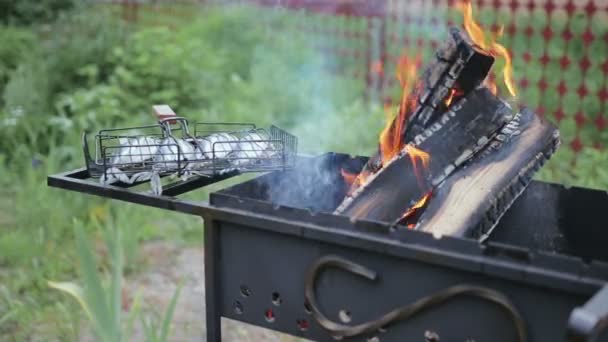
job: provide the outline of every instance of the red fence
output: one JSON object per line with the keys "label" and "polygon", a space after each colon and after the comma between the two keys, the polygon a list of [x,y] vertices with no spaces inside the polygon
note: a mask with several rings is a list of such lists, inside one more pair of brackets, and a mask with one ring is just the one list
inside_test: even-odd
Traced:
{"label": "red fence", "polygon": [[[474,16],[486,30],[497,31],[500,26],[504,26],[504,35],[501,41],[511,53],[518,90],[517,102],[532,107],[540,114],[558,123],[565,143],[576,153],[586,146],[601,148],[608,144],[608,115],[605,110],[608,99],[608,0],[473,0]],[[288,9],[306,18],[293,23],[317,38],[320,45],[345,64],[354,65],[354,70],[343,69],[349,76],[364,80],[370,93],[381,96],[387,102],[395,98],[399,92],[393,76],[397,57],[404,52],[413,55],[420,53],[426,58],[434,51],[441,40],[445,39],[447,25],[461,25],[462,19],[455,0],[246,0],[242,2]],[[136,16],[134,1],[126,1],[125,10],[131,18]],[[212,1],[223,4],[228,1]]]}

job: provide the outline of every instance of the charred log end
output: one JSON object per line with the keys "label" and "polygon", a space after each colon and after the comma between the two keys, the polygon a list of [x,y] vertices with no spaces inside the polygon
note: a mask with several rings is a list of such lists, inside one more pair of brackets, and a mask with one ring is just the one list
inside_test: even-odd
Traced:
{"label": "charred log end", "polygon": [[467,62],[462,65],[462,69],[457,73],[453,73],[453,77],[456,78],[456,83],[458,84],[465,95],[481,84],[487,76],[495,60],[492,56],[481,51],[470,39],[465,33],[455,28],[451,28],[450,31],[451,36],[454,41],[457,48],[455,53],[456,59],[464,60]]}
{"label": "charred log end", "polygon": [[462,91],[466,94],[479,85],[481,80],[483,81],[488,74],[494,62],[494,57],[478,52],[476,52],[465,66],[456,83],[461,87]]}

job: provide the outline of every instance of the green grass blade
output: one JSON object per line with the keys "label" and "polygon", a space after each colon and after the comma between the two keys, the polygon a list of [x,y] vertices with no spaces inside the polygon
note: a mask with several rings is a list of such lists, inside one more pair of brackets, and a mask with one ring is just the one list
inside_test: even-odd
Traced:
{"label": "green grass blade", "polygon": [[18,313],[18,309],[14,309],[7,312],[7,313],[2,316],[0,316],[0,327],[2,327],[2,325]]}
{"label": "green grass blade", "polygon": [[72,296],[80,305],[85,312],[88,317],[91,321],[95,321],[92,311],[85,298],[84,291],[80,286],[72,282],[58,282],[48,281],[47,283],[50,287],[66,293]]}
{"label": "green grass blade", "polygon": [[116,334],[115,330],[120,328],[114,326],[110,311],[107,305],[107,296],[103,288],[100,277],[97,272],[97,265],[90,245],[87,240],[81,227],[77,226],[74,229],[76,241],[76,248],[80,263],[79,267],[84,283],[83,297],[91,311],[92,321],[96,327],[97,332],[102,340],[116,342],[112,339]]}
{"label": "green grass blade", "polygon": [[123,257],[121,239],[121,231],[115,227],[111,227],[113,240],[108,243],[110,248],[112,261],[112,270],[111,289],[109,301],[110,301],[109,306],[114,320],[113,324],[116,329],[115,334],[116,332],[115,341],[121,341],[121,328],[120,330],[122,319],[121,320],[122,308],[122,283],[123,261]]}
{"label": "green grass blade", "polygon": [[155,329],[154,328],[155,323],[154,325],[151,321],[150,323],[151,318],[147,319],[143,314],[141,317],[141,321],[146,341],[149,342],[157,342],[159,341],[158,336]]}
{"label": "green grass blade", "polygon": [[127,315],[125,331],[124,335],[126,340],[130,340],[132,336],[135,322],[136,318],[141,314],[141,303],[142,293],[140,289],[136,293],[131,305],[129,314]]}
{"label": "green grass blade", "polygon": [[164,342],[168,340],[171,324],[174,313],[175,308],[182,288],[183,283],[180,283],[176,289],[174,294],[168,307],[163,320],[160,337],[160,342]]}

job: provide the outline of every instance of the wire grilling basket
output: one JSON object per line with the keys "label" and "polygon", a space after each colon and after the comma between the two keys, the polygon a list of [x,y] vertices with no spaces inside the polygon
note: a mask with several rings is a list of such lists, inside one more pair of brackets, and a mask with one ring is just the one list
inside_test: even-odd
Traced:
{"label": "wire grilling basket", "polygon": [[130,184],[151,181],[154,192],[160,192],[160,178],[168,175],[182,177],[195,176],[205,176],[210,177],[228,172],[261,172],[293,168],[297,149],[297,138],[274,125],[267,130],[245,123],[194,123],[194,133],[190,133],[190,123],[183,117],[171,116],[160,119],[156,125],[100,130],[95,136],[94,152],[90,150],[87,133],[83,134],[83,148],[88,171],[91,177],[100,178],[101,183],[110,184],[119,182]]}

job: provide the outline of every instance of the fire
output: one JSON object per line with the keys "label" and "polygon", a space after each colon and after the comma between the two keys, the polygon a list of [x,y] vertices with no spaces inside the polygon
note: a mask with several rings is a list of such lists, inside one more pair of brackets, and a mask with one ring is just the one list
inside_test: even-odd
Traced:
{"label": "fire", "polygon": [[[431,197],[432,193],[430,191],[427,193],[418,201],[403,214],[400,220],[401,221],[405,220],[409,218],[415,214],[420,208],[423,208]],[[408,224],[408,228],[412,229],[416,225],[410,224]]]}
{"label": "fire", "polygon": [[448,107],[453,103],[455,99],[458,99],[464,95],[464,93],[462,89],[457,85],[459,84],[455,84],[453,88],[450,91],[444,102],[446,108],[450,108]]}
{"label": "fire", "polygon": [[427,153],[411,145],[406,145],[405,149],[409,156],[413,165],[415,174],[421,187],[423,190],[426,186],[424,182],[422,172],[419,168],[419,163],[423,165],[424,170],[428,170],[430,159],[430,155]]}
{"label": "fire", "polygon": [[399,81],[402,89],[402,94],[397,113],[395,118],[393,114],[388,112],[386,126],[382,131],[379,138],[380,149],[382,160],[382,164],[384,165],[403,149],[404,145],[402,134],[406,120],[406,116],[416,105],[416,97],[414,94],[415,82],[421,58],[420,55],[413,59],[403,54],[399,59],[396,71],[396,77]]}
{"label": "fire", "polygon": [[453,100],[454,95],[456,91],[454,87],[453,89],[450,90],[450,93],[446,99],[445,102],[446,107],[449,107]]}
{"label": "fire", "polygon": [[364,183],[366,179],[369,175],[369,171],[364,171],[358,174],[349,173],[349,172],[343,169],[341,169],[341,174],[343,178],[346,183],[350,188],[348,193],[346,194],[350,196],[352,191],[357,188]]}
{"label": "fire", "polygon": [[495,57],[500,57],[505,59],[505,65],[502,72],[503,72],[504,83],[509,92],[512,96],[516,96],[516,91],[515,84],[513,80],[513,69],[510,55],[507,49],[496,40],[503,34],[503,27],[499,28],[498,32],[492,35],[489,40],[486,40],[486,35],[480,25],[473,19],[472,6],[470,1],[465,1],[461,8],[463,13],[465,30],[471,39],[481,50]]}
{"label": "fire", "polygon": [[[420,188],[424,191],[427,187],[424,181],[422,171],[419,167],[421,163],[424,170],[428,170],[429,166],[430,158],[429,154],[411,145],[406,145],[405,148],[411,160],[412,164],[414,168],[415,175],[418,181]],[[431,196],[431,191],[428,191],[425,195],[412,206],[405,211],[400,220],[401,221],[405,220],[410,217],[414,215],[417,211],[425,206],[429,200]],[[408,228],[412,229],[412,226],[408,225]]]}
{"label": "fire", "polygon": [[354,183],[358,175],[357,174],[349,173],[350,172],[343,170],[345,169],[341,169],[341,174],[346,183],[350,186]]}

